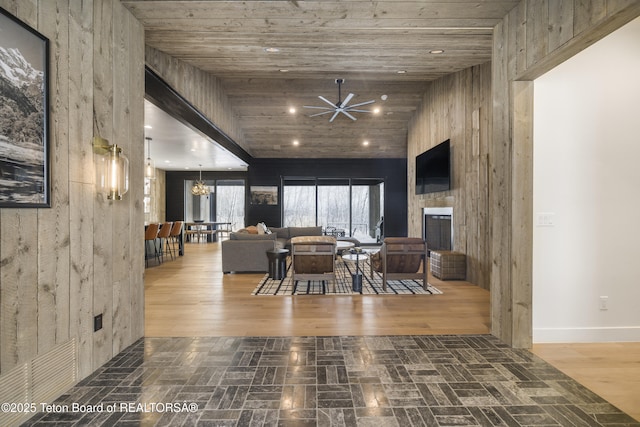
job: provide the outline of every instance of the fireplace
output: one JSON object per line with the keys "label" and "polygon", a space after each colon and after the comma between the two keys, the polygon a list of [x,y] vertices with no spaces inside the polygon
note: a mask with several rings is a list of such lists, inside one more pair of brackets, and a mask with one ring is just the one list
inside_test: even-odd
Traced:
{"label": "fireplace", "polygon": [[423,237],[427,243],[427,247],[429,251],[434,250],[445,250],[449,251],[453,250],[453,207],[445,207],[443,208],[423,208]]}

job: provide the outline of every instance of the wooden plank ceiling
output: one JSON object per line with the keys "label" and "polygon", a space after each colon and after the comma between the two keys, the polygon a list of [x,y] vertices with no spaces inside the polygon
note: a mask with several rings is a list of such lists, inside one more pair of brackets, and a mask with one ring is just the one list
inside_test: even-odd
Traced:
{"label": "wooden plank ceiling", "polygon": [[[211,73],[221,79],[246,138],[241,144],[255,157],[360,158],[380,157],[405,158],[407,126],[429,81],[490,60],[493,28],[520,0],[364,1],[360,0],[184,1],[122,0],[123,4],[144,24],[147,45]],[[355,94],[349,104],[375,100],[374,104],[362,108],[379,107],[380,114],[354,113],[356,122],[341,113],[330,123],[331,114],[309,117],[320,110],[307,109],[302,106],[328,106],[318,95],[338,103],[337,78],[343,78],[342,101],[350,93]],[[431,50],[444,50],[443,54],[431,54]],[[299,140],[299,147],[292,147],[292,140]],[[268,52],[267,48],[277,48],[279,52]],[[291,107],[296,107],[296,114],[288,112]],[[362,146],[364,140],[370,141],[368,146]]]}

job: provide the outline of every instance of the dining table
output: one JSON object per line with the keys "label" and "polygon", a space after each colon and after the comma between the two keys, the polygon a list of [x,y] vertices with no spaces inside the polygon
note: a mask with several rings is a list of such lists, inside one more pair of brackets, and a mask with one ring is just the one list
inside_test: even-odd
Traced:
{"label": "dining table", "polygon": [[206,235],[206,242],[217,242],[217,234],[216,232],[220,226],[225,225],[230,227],[231,223],[227,221],[194,221],[192,222],[187,222],[185,225],[185,229],[187,237],[192,236],[196,236],[199,243]]}

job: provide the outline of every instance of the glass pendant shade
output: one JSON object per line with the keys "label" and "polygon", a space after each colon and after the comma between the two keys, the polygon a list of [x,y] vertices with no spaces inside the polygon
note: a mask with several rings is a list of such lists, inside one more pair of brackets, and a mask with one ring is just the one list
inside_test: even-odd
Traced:
{"label": "glass pendant shade", "polygon": [[147,158],[145,164],[145,178],[151,179],[155,179],[156,177],[155,169],[155,165],[154,161],[150,158]]}
{"label": "glass pendant shade", "polygon": [[128,159],[122,152],[121,148],[114,144],[108,147],[106,154],[100,158],[98,180],[99,178],[99,185],[104,193],[107,193],[107,200],[122,200],[122,196],[127,193],[129,186],[129,163]]}
{"label": "glass pendant shade", "polygon": [[151,158],[150,147],[150,141],[153,139],[149,137],[144,138],[147,142],[147,150],[148,156],[145,162],[145,178],[151,179],[155,179],[156,177],[155,163],[154,162]]}

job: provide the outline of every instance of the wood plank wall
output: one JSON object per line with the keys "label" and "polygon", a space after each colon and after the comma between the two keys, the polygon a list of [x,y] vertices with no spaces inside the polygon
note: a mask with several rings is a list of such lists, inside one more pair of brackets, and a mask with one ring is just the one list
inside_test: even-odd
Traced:
{"label": "wood plank wall", "polygon": [[164,222],[166,219],[166,171],[160,169],[156,169],[156,179],[150,181],[150,212],[145,214],[145,223],[158,222]]}
{"label": "wood plank wall", "polygon": [[[76,339],[79,355],[78,378],[82,379],[144,334],[143,176],[142,167],[130,167],[130,191],[121,202],[111,202],[95,191],[92,140],[95,134],[121,145],[133,166],[143,164],[144,33],[141,24],[116,0],[0,0],[0,5],[39,31],[50,39],[50,111],[52,207],[48,209],[0,209],[0,375],[70,339]],[[103,313],[103,330],[93,333],[93,316]]]}
{"label": "wood plank wall", "polygon": [[220,79],[193,66],[151,47],[147,46],[145,52],[147,66],[157,74],[170,86],[242,148],[250,154],[251,152],[246,144],[239,121],[234,114]]}
{"label": "wood plank wall", "polygon": [[492,316],[492,333],[513,347],[530,347],[532,339],[532,303],[531,299],[532,273],[532,170],[532,94],[531,81],[606,35],[640,15],[640,2],[633,0],[523,0],[495,27],[492,66],[493,115],[493,133],[489,156],[490,186],[489,214],[492,222],[485,237],[490,242],[491,252],[489,261]]}
{"label": "wood plank wall", "polygon": [[[422,237],[422,208],[427,207],[454,207],[454,249],[467,255],[467,280],[484,288],[489,289],[490,254],[488,205],[489,201],[488,164],[489,140],[491,133],[491,65],[487,63],[452,74],[430,83],[420,106],[409,125],[408,140],[408,202],[409,236]],[[415,156],[447,139],[451,139],[452,155],[452,191],[423,195],[415,195]]]}

